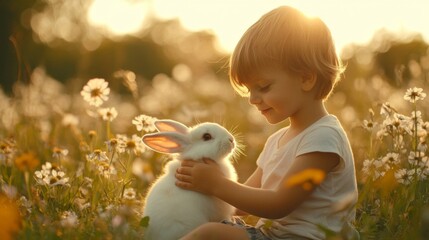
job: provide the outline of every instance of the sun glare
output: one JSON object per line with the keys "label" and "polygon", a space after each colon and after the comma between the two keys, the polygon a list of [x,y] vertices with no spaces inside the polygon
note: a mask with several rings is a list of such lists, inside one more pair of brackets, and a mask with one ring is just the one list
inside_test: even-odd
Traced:
{"label": "sun glare", "polygon": [[[330,28],[338,50],[351,43],[364,43],[369,41],[377,30],[386,29],[397,32],[410,32],[417,31],[428,37],[429,33],[425,25],[428,19],[426,11],[426,0],[414,0],[412,5],[405,1],[394,2],[387,0],[372,1],[368,0],[357,1],[349,0],[327,0],[322,2],[315,0],[304,1],[300,0],[266,0],[262,1],[254,0],[239,0],[231,1],[221,0],[217,1],[187,0],[180,1],[174,0],[155,0],[152,5],[158,17],[166,19],[178,18],[188,30],[212,30],[217,36],[222,48],[227,51],[231,51],[234,47],[245,29],[264,13],[277,6],[287,5],[301,9],[308,17],[320,17]],[[411,12],[414,14],[406,14]]]}
{"label": "sun glare", "polygon": [[[258,18],[266,12],[280,5],[289,5],[300,9],[309,17],[320,17],[330,28],[338,50],[351,43],[363,43],[368,42],[377,30],[384,29],[400,32],[410,32],[417,31],[424,35],[429,35],[425,24],[428,18],[424,6],[426,0],[414,0],[415,5],[400,1],[390,5],[391,1],[385,0],[376,1],[366,0],[359,1],[345,0],[325,0],[322,5],[320,1],[312,0],[305,1],[297,0],[282,1],[278,0],[237,0],[231,1],[221,0],[217,1],[197,0],[93,0],[88,12],[88,21],[93,25],[106,30],[113,35],[122,35],[137,32],[148,25],[149,15],[165,20],[175,18],[179,19],[185,28],[191,31],[210,31],[216,35],[220,49],[230,52],[234,47],[245,30]],[[413,12],[413,15],[403,13],[406,12]]]}
{"label": "sun glare", "polygon": [[147,5],[147,1],[139,0],[132,1],[116,0],[94,0],[89,8],[88,13],[88,20],[92,25],[104,28],[110,32],[116,35],[121,35],[133,33],[138,31],[142,29],[143,25],[149,9]]}

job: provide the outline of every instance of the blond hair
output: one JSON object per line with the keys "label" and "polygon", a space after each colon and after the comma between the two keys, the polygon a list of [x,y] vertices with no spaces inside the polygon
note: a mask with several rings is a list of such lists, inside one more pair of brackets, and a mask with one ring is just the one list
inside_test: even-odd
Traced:
{"label": "blond hair", "polygon": [[318,18],[309,18],[299,11],[291,7],[283,6],[275,9],[265,14],[246,31],[238,43],[230,58],[229,72],[230,80],[235,90],[243,96],[246,92],[245,83],[257,77],[259,72],[265,68],[274,66],[279,67],[290,73],[303,75],[308,74],[313,74],[317,77],[316,90],[316,98],[321,99],[327,99],[343,70],[343,66],[336,53],[335,48],[330,31],[323,21]]}

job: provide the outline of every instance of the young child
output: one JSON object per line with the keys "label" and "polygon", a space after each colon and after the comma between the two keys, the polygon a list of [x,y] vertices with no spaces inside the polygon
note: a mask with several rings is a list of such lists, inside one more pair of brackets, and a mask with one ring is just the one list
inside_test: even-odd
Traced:
{"label": "young child", "polygon": [[319,224],[338,233],[346,223],[353,222],[355,215],[353,208],[337,209],[332,208],[347,196],[353,205],[357,200],[357,189],[353,156],[348,139],[338,119],[326,111],[324,103],[337,81],[343,69],[336,53],[329,29],[319,18],[309,18],[294,8],[284,6],[275,9],[264,15],[245,32],[235,49],[230,60],[230,79],[235,90],[243,95],[247,95],[250,103],[257,108],[270,124],[277,124],[289,118],[290,125],[281,129],[269,137],[257,161],[257,168],[244,184],[237,183],[224,178],[214,162],[206,159],[204,164],[185,160],[176,173],[177,186],[217,197],[236,207],[239,211],[261,217],[255,227],[236,222],[208,223],[199,227],[182,239],[220,240],[271,239],[325,239],[324,232],[320,230]]}

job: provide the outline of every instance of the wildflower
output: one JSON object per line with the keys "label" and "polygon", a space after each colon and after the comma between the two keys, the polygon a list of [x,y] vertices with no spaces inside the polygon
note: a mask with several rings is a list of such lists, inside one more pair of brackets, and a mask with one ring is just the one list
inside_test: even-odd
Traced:
{"label": "wildflower", "polygon": [[125,135],[117,134],[118,144],[117,150],[120,154],[126,151],[130,152],[133,151],[135,155],[139,155],[144,152],[146,148],[141,138],[141,137],[138,136],[134,134],[131,138],[129,138]]}
{"label": "wildflower", "polygon": [[93,164],[92,166],[102,175],[106,178],[108,178],[112,175],[116,175],[116,170],[113,165],[111,165],[108,157],[107,156],[105,151],[102,151],[98,149],[91,153],[86,155],[87,160]]}
{"label": "wildflower", "polygon": [[132,120],[132,125],[133,123],[136,127],[138,132],[139,131],[152,132],[156,130],[154,123],[157,119],[156,118],[145,115],[144,116],[143,114],[136,117]]}
{"label": "wildflower", "polygon": [[34,174],[36,182],[40,185],[51,186],[69,186],[68,182],[70,178],[66,177],[65,178],[65,173],[58,168],[59,167],[54,166],[49,162],[48,162],[43,165],[42,166],[42,170],[38,171],[37,170]]}
{"label": "wildflower", "polygon": [[418,166],[422,167],[425,166],[428,161],[428,157],[427,156],[426,157],[424,152],[417,152],[411,151],[409,154],[408,158],[408,162],[413,166]]}
{"label": "wildflower", "polygon": [[392,113],[396,113],[397,111],[391,106],[389,102],[385,102],[387,103],[383,103],[380,109],[380,114],[386,116],[386,117],[391,115]]}
{"label": "wildflower", "polygon": [[68,150],[66,149],[62,149],[58,147],[54,147],[53,150],[53,157],[59,159],[62,157],[64,157],[68,155]]}
{"label": "wildflower", "polygon": [[61,171],[52,170],[51,173],[51,175],[44,178],[43,180],[46,184],[45,185],[53,186],[62,185],[67,185],[67,183],[69,179],[68,177],[64,177],[65,175],[65,173]]}
{"label": "wildflower", "polygon": [[79,220],[75,212],[71,211],[65,211],[61,214],[61,218],[60,222],[63,227],[67,227],[72,228],[76,227],[79,223]]}
{"label": "wildflower", "polygon": [[391,153],[387,153],[386,156],[383,157],[381,161],[384,163],[390,164],[392,166],[396,165],[400,163],[399,154],[397,153],[393,153],[393,152]]}
{"label": "wildflower", "polygon": [[23,172],[27,171],[31,171],[36,168],[39,164],[40,162],[36,157],[34,153],[25,153],[15,158],[15,164],[18,169]]}
{"label": "wildflower", "polygon": [[412,111],[411,116],[412,121],[422,124],[423,124],[422,115],[421,111]]}
{"label": "wildflower", "polygon": [[62,119],[62,125],[67,127],[68,126],[77,126],[79,123],[79,118],[72,114],[65,114]]}
{"label": "wildflower", "polygon": [[371,120],[367,121],[369,120],[364,120],[363,122],[363,126],[366,130],[371,131],[376,125],[376,123]]}
{"label": "wildflower", "polygon": [[97,169],[102,176],[106,178],[110,178],[112,175],[116,175],[117,173],[117,171],[113,165],[111,165],[107,162],[98,162],[97,165]]}
{"label": "wildflower", "polygon": [[18,205],[22,210],[22,208],[26,211],[24,212],[31,213],[32,211],[32,201],[29,201],[25,196],[21,196],[19,200],[17,201]]}
{"label": "wildflower", "polygon": [[108,96],[110,92],[110,88],[108,88],[108,82],[107,82],[103,79],[99,78],[96,78],[89,80],[87,84],[83,87],[83,91],[82,89],[81,94],[83,96],[84,100],[88,102],[91,106],[92,105],[96,107],[99,107],[103,102],[108,100]]}
{"label": "wildflower", "polygon": [[426,96],[426,93],[424,93],[422,88],[419,88],[415,87],[413,88],[409,88],[406,92],[404,96],[404,100],[406,100],[412,103],[414,103],[419,100],[423,100]]}
{"label": "wildflower", "polygon": [[62,171],[51,170],[51,176],[48,178],[44,178],[44,182],[51,186],[62,185],[66,185],[69,179],[68,177],[64,177],[65,175],[66,174]]}
{"label": "wildflower", "polygon": [[118,144],[118,140],[115,138],[111,138],[111,139],[105,142],[107,146],[108,152],[112,152],[115,148],[116,150],[116,148]]}
{"label": "wildflower", "polygon": [[136,193],[134,189],[132,188],[127,188],[124,190],[123,197],[123,198],[127,200],[131,200],[135,199],[136,195]]}
{"label": "wildflower", "polygon": [[118,114],[117,110],[113,107],[111,108],[102,108],[98,110],[99,115],[101,116],[103,120],[112,122],[117,116]]}
{"label": "wildflower", "polygon": [[412,123],[411,118],[401,114],[395,113],[394,113],[388,117],[383,121],[382,125],[383,127],[385,132],[389,134],[394,135],[394,133],[401,133],[399,134],[405,133],[412,134],[412,131],[410,126],[412,126],[411,123]]}
{"label": "wildflower", "polygon": [[103,161],[108,162],[109,160],[109,158],[107,156],[105,151],[101,151],[100,149],[96,149],[91,153],[86,155],[86,159],[91,162],[96,161],[94,160],[101,162]]}
{"label": "wildflower", "polygon": [[396,171],[394,175],[395,175],[396,180],[400,183],[404,184],[405,185],[409,185],[412,181],[415,174],[415,169],[408,170],[406,169],[400,169]]}
{"label": "wildflower", "polygon": [[88,133],[89,138],[92,139],[96,137],[97,136],[97,132],[93,130],[90,130]]}
{"label": "wildflower", "polygon": [[0,239],[8,240],[15,239],[15,234],[17,234],[22,226],[21,219],[18,206],[13,201],[9,199],[5,196],[0,194]]}
{"label": "wildflower", "polygon": [[287,179],[285,183],[286,187],[292,187],[298,185],[302,185],[303,189],[307,190],[311,190],[314,186],[320,184],[324,179],[326,174],[322,170],[316,169],[306,169],[294,175],[288,179]]}
{"label": "wildflower", "polygon": [[368,160],[364,160],[362,170],[365,175],[372,178],[372,180],[376,180],[381,177],[385,175],[386,166],[389,167],[386,165],[384,165],[385,167],[385,169],[383,169],[383,164],[382,161],[378,160],[370,159],[372,160],[366,159]]}

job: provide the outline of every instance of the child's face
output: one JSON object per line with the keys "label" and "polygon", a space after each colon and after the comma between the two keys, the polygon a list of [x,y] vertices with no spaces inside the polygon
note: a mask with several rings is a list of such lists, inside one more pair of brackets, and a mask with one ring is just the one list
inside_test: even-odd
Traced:
{"label": "child's face", "polygon": [[306,98],[305,93],[302,89],[302,79],[297,75],[290,74],[285,71],[277,69],[268,69],[259,73],[256,79],[244,84],[249,89],[249,102],[256,107],[267,120],[270,123],[274,124],[282,121],[292,116],[302,108],[304,99]]}

